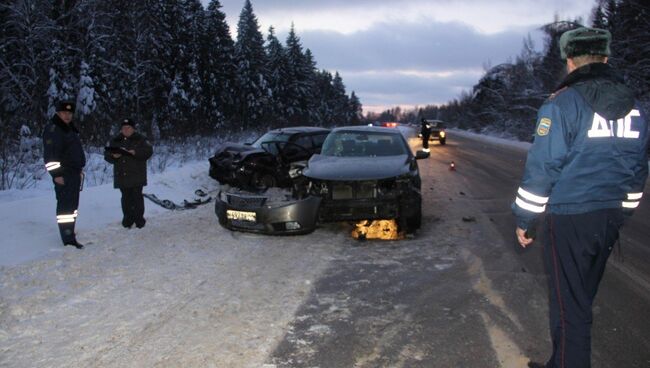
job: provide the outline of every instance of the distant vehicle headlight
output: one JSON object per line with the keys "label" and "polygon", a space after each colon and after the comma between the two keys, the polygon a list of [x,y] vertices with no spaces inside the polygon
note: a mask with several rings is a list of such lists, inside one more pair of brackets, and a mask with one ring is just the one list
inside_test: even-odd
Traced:
{"label": "distant vehicle headlight", "polygon": [[439,134],[440,137],[443,138],[447,135],[446,134],[444,131],[441,131]]}

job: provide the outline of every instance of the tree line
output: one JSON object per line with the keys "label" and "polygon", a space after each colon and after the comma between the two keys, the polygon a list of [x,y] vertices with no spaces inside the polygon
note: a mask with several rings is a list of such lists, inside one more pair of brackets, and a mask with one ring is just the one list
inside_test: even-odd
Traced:
{"label": "tree line", "polygon": [[361,104],[354,92],[347,96],[341,75],[318,69],[310,50],[303,47],[293,26],[283,44],[271,27],[264,39],[250,0],[246,1],[239,17],[236,40],[232,36],[219,0],[212,0],[205,9],[199,0],[5,0],[0,3],[0,122],[3,149],[11,146],[11,137],[17,137],[22,125],[38,133],[53,113],[55,101],[69,98],[77,103],[76,119],[82,122],[85,139],[103,143],[122,117],[130,117],[140,123],[140,129],[154,138],[170,138],[221,132],[295,125],[355,124],[361,117]]}
{"label": "tree line", "polygon": [[[536,112],[549,95],[554,92],[566,73],[565,61],[561,59],[558,42],[562,33],[580,26],[581,20],[557,20],[540,28],[544,33],[544,46],[542,52],[536,51],[530,36],[524,40],[522,50],[515,60],[489,68],[474,87],[450,102],[441,106],[432,105],[407,111],[397,108],[387,110],[373,118],[385,121],[398,120],[408,122],[418,122],[422,118],[436,118],[462,129],[503,133],[525,140],[531,140],[536,122]],[[633,87],[646,114],[650,112],[650,4],[645,0],[598,0],[594,6],[591,17],[591,26],[609,30],[612,34],[611,53],[608,62],[621,71],[627,83]]]}

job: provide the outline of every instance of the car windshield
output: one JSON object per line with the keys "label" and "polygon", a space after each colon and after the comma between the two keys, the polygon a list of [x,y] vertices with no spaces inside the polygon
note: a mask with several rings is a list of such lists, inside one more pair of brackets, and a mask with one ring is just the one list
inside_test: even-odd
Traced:
{"label": "car windshield", "polygon": [[433,127],[439,129],[445,129],[445,123],[441,122],[437,122],[433,124]]}
{"label": "car windshield", "polygon": [[269,142],[288,142],[291,135],[281,132],[268,132],[262,136],[250,145],[256,148],[260,148],[265,150],[274,155],[278,155],[278,143],[270,144],[263,144]]}
{"label": "car windshield", "polygon": [[406,155],[408,147],[400,134],[377,132],[355,131],[342,131],[330,133],[324,143],[321,154],[325,156],[352,157],[377,156],[385,156]]}

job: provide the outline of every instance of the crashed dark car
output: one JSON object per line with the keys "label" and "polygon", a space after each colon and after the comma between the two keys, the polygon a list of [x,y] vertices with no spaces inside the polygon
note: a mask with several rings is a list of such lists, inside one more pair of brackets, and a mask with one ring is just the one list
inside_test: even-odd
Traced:
{"label": "crashed dark car", "polygon": [[372,220],[381,219],[396,219],[401,232],[412,233],[421,226],[421,181],[417,160],[428,157],[423,151],[414,156],[402,134],[395,129],[374,127],[345,127],[335,129],[329,134],[320,153],[313,156],[302,171],[302,194],[298,191],[297,196],[311,196],[320,197],[319,222]]}
{"label": "crashed dark car", "polygon": [[290,187],[292,182],[288,172],[292,163],[308,160],[313,154],[320,152],[323,143],[329,131],[328,129],[313,127],[292,127],[272,130],[263,135],[254,142],[249,144],[243,144],[228,142],[218,147],[214,156],[209,159],[210,166],[209,175],[221,183],[241,188],[256,190],[261,190],[271,187]]}

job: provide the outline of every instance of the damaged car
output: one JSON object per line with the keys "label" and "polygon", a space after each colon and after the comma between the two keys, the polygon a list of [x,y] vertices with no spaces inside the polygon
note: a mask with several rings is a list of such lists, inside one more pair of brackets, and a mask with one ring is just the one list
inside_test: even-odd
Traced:
{"label": "damaged car", "polygon": [[414,233],[421,226],[421,182],[417,161],[428,156],[420,150],[414,157],[402,133],[387,127],[354,127],[336,128],[330,133],[324,143],[320,154],[315,154],[305,165],[293,166],[291,173],[294,186],[290,189],[273,188],[256,194],[231,188],[222,188],[215,201],[215,211],[221,225],[228,229],[269,234],[302,234],[312,232],[320,222],[390,220],[396,220],[399,232]]}
{"label": "damaged car", "polygon": [[258,191],[273,187],[290,187],[292,183],[289,172],[292,163],[308,160],[313,154],[320,152],[323,143],[330,129],[314,127],[289,127],[270,131],[260,137],[252,143],[243,144],[228,142],[223,144],[218,147],[213,157],[209,159],[210,166],[209,175],[220,183],[240,188]]}
{"label": "damaged car", "polygon": [[252,193],[239,189],[226,187],[221,189],[215,201],[215,212],[218,218],[220,225],[228,229],[232,230],[275,235],[292,235],[305,234],[313,231],[317,227],[318,214],[321,198],[314,196],[309,196],[302,198],[296,198],[291,189],[271,188],[262,193]]}
{"label": "damaged car", "polygon": [[400,231],[411,234],[421,227],[421,181],[417,160],[427,158],[426,153],[419,151],[414,156],[402,134],[392,128],[367,127],[345,127],[333,129],[325,141],[320,154],[314,155],[302,171],[302,184],[297,186],[295,196],[299,198],[315,196],[321,199],[318,217],[321,222],[396,219]]}

